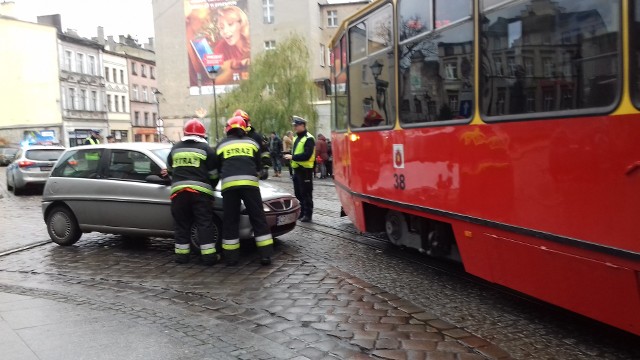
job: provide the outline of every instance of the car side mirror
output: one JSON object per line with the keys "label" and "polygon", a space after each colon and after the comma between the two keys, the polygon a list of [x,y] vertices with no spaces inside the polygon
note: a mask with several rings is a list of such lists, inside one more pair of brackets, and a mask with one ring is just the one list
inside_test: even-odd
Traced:
{"label": "car side mirror", "polygon": [[171,179],[168,177],[161,177],[157,175],[148,175],[145,179],[145,181],[151,183],[164,185],[168,185],[171,183]]}

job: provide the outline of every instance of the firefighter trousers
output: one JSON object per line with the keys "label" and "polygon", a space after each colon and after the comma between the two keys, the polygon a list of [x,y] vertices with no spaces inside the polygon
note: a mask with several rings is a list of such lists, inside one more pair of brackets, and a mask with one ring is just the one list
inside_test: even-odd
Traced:
{"label": "firefighter trousers", "polygon": [[198,240],[202,255],[216,254],[215,242],[217,233],[215,231],[213,204],[213,197],[207,194],[195,191],[187,191],[183,190],[172,197],[171,202],[171,210],[174,221],[175,254],[190,254],[191,230],[194,224],[197,230]]}
{"label": "firefighter trousers", "polygon": [[243,202],[247,211],[254,234],[256,245],[261,258],[271,257],[273,250],[273,240],[264,212],[260,191],[258,187],[240,186],[239,187],[226,189],[222,192],[223,200],[223,234],[222,247],[224,252],[225,260],[229,263],[237,262],[239,257],[239,249],[240,245],[239,236],[239,225],[241,206],[241,201]]}
{"label": "firefighter trousers", "polygon": [[313,189],[313,169],[309,168],[298,167],[294,169],[293,181],[294,185],[294,191],[296,198],[300,201],[301,207],[301,217],[312,217],[313,209],[313,199],[312,195]]}

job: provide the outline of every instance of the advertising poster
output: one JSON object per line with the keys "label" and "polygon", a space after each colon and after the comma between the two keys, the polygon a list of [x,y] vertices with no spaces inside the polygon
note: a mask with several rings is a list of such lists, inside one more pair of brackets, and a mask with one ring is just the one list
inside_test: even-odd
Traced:
{"label": "advertising poster", "polygon": [[250,29],[247,14],[247,0],[230,1],[226,0],[184,0],[185,8],[186,41],[189,63],[190,86],[192,87],[212,85],[212,80],[214,76],[216,85],[232,85],[248,78],[250,63]]}
{"label": "advertising poster", "polygon": [[55,130],[31,130],[23,132],[23,138],[21,142],[21,146],[34,145],[47,145],[58,144],[59,142],[57,138]]}

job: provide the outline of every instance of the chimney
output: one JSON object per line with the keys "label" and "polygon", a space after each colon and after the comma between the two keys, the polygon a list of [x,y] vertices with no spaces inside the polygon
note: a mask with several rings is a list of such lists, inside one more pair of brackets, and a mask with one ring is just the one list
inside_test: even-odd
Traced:
{"label": "chimney", "polygon": [[8,2],[4,2],[0,3],[0,15],[9,17],[16,18],[16,12],[15,10],[16,6],[15,2],[11,1],[6,1]]}
{"label": "chimney", "polygon": [[149,39],[148,37],[148,42],[149,43],[145,44],[144,48],[151,51],[155,51],[154,47],[154,37],[150,37]]}
{"label": "chimney", "polygon": [[119,35],[119,43],[124,44],[126,43],[126,39],[124,35]]}
{"label": "chimney", "polygon": [[62,32],[61,15],[59,14],[51,14],[53,15],[38,16],[37,19],[37,23],[41,24],[48,25],[55,27],[60,35]]}
{"label": "chimney", "polygon": [[96,40],[99,44],[104,45],[105,45],[104,29],[102,26],[98,26],[97,29],[97,38]]}
{"label": "chimney", "polygon": [[66,32],[64,33],[67,35],[75,37],[79,37],[79,36],[76,29],[67,28]]}

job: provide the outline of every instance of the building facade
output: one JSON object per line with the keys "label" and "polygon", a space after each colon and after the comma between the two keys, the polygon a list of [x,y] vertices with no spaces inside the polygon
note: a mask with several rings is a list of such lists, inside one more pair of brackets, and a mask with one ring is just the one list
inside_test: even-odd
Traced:
{"label": "building facade", "polygon": [[146,59],[128,56],[128,66],[129,76],[131,83],[131,109],[133,122],[132,124],[134,137],[134,141],[151,142],[156,142],[160,140],[159,137],[162,133],[158,121],[158,110],[159,104],[156,97],[157,89],[157,82],[155,74],[155,62]]}
{"label": "building facade", "polygon": [[[113,115],[118,117],[121,122],[110,122],[115,126],[111,129],[111,133],[117,141],[159,142],[163,138],[161,122],[158,113],[160,99],[157,85],[154,46],[154,39],[150,37],[148,43],[141,45],[129,36],[120,35],[117,42],[112,35],[105,37],[103,27],[97,27],[97,36],[93,40],[105,46],[105,53],[118,58],[111,58],[113,63],[109,65],[105,63],[105,79],[118,91],[112,91],[112,97],[107,96],[107,100],[112,102],[114,111]],[[125,117],[129,123],[125,125]]]}
{"label": "building facade", "polygon": [[2,44],[0,48],[0,104],[0,137],[8,143],[16,144],[44,135],[52,142],[57,142],[64,137],[62,122],[60,87],[58,64],[57,32],[55,27],[16,20],[11,17],[0,15],[0,37]]}
{"label": "building facade", "polygon": [[72,30],[65,33],[58,33],[58,52],[60,67],[59,71],[63,129],[66,135],[64,146],[75,146],[83,144],[92,129],[100,130],[103,135],[108,132],[109,126],[107,115],[108,107],[106,101],[106,89],[103,74],[103,46],[96,42],[80,37]]}
{"label": "building facade", "polygon": [[[184,121],[210,111],[213,106],[213,83],[209,76],[209,70],[220,68],[216,75],[216,94],[220,95],[248,76],[251,58],[262,52],[273,48],[292,34],[296,34],[306,39],[311,61],[309,72],[318,85],[318,106],[329,106],[324,97],[322,82],[329,77],[329,40],[344,18],[366,5],[370,1],[328,0],[297,0],[293,1],[273,0],[254,1],[250,0],[225,1],[219,0],[186,0],[182,1],[164,0],[153,0],[159,85],[164,95],[161,111],[167,136],[172,140],[179,139]],[[320,117],[320,127],[325,123],[328,130],[329,115]],[[219,114],[218,122],[222,123],[231,114]],[[208,124],[212,116],[207,113],[203,120]],[[329,113],[319,109],[320,115]]]}
{"label": "building facade", "polygon": [[129,95],[128,61],[124,55],[106,50],[103,57],[104,61],[104,75],[106,86],[106,103],[108,122],[110,135],[114,136],[115,142],[125,142],[132,141],[132,128]]}

